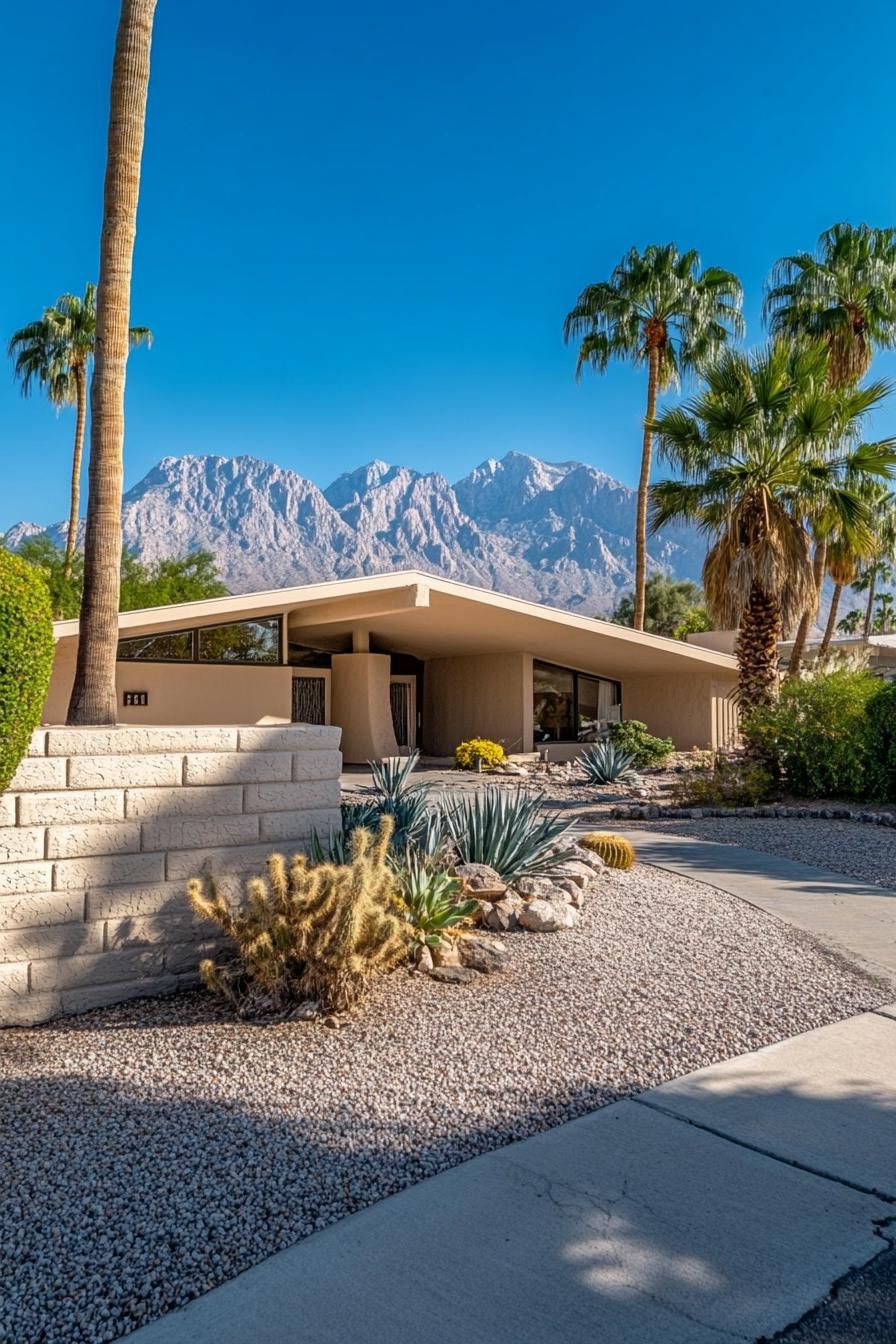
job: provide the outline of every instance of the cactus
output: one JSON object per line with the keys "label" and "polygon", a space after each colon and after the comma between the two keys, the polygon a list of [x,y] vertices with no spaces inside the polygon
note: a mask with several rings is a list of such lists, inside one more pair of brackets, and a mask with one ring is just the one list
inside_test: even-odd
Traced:
{"label": "cactus", "polygon": [[633,846],[625,838],[615,834],[594,832],[579,838],[579,844],[597,854],[608,867],[626,871],[632,868],[635,862],[635,852]]}
{"label": "cactus", "polygon": [[386,861],[394,823],[384,815],[374,838],[368,830],[358,829],[351,835],[349,861],[345,864],[323,863],[312,866],[304,854],[296,854],[288,864],[282,855],[272,854],[267,863],[267,878],[255,878],[247,883],[248,906],[243,911],[232,911],[211,880],[192,879],[187,889],[195,913],[217,923],[236,945],[236,958],[221,966],[210,960],[201,961],[199,970],[207,987],[226,996],[241,1012],[260,1007],[277,1010],[308,999],[316,1000],[325,1011],[347,1010],[358,1000],[372,975],[391,969],[408,955],[410,928],[392,908],[395,879]]}

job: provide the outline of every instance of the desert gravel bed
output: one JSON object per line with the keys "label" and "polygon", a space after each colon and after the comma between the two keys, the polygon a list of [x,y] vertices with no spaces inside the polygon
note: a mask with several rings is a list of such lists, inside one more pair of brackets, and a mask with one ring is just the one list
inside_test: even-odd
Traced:
{"label": "desert gravel bed", "polygon": [[234,1022],[201,993],[125,1005],[46,1027],[0,1034],[0,1338],[4,1344],[79,1344],[112,1341],[333,1221],[445,1168],[690,1070],[880,1004],[893,993],[817,948],[806,936],[717,891],[675,876],[645,868],[599,881],[578,927],[566,933],[511,935],[512,972],[457,988],[401,972],[377,984],[362,1016],[340,1031],[303,1023],[250,1025]]}
{"label": "desert gravel bed", "polygon": [[896,888],[896,830],[854,822],[813,819],[732,818],[719,818],[610,822],[605,825],[626,830],[641,829],[689,836],[721,843],[740,845],[844,874],[860,881]]}

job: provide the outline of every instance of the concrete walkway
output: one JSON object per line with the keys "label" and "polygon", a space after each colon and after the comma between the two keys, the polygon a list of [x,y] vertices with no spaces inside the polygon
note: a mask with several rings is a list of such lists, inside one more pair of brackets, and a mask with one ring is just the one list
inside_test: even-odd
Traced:
{"label": "concrete walkway", "polygon": [[705,1070],[505,1149],[482,1156],[361,1212],[273,1257],[186,1307],[128,1337],[130,1344],[404,1344],[595,1344],[725,1344],[775,1335],[825,1300],[836,1280],[888,1251],[896,1206],[896,1017],[873,1012]]}
{"label": "concrete walkway", "polygon": [[896,892],[761,851],[689,837],[634,829],[619,831],[633,842],[641,861],[702,882],[729,893],[811,933],[823,943],[874,974],[888,978],[896,987]]}
{"label": "concrete walkway", "polygon": [[[887,1319],[896,1226],[896,1003],[679,1079],[523,1142],[474,1159],[324,1230],[127,1338],[133,1344],[400,1344],[595,1344],[725,1344],[769,1338],[814,1312],[834,1310],[831,1287],[847,1276],[843,1310],[876,1323],[896,1337],[896,1323]],[[749,849],[638,831],[629,833],[642,860],[709,883],[801,927],[896,983],[896,894]],[[825,1340],[826,1316],[802,1325],[800,1340]],[[840,1338],[862,1344],[848,1329]]]}

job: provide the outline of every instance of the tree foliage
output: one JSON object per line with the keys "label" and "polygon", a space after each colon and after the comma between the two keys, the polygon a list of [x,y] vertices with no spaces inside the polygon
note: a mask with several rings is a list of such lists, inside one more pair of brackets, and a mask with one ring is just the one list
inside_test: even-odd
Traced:
{"label": "tree foliage", "polygon": [[0,794],[4,791],[28,748],[33,730],[40,722],[52,670],[54,651],[52,611],[46,586],[34,568],[17,556],[0,549]]}
{"label": "tree foliage", "polygon": [[[122,556],[121,585],[121,611],[132,610],[225,596],[229,591],[220,576],[215,558],[211,552],[197,551],[180,558],[168,558],[152,563],[143,563],[133,552],[125,551]],[[53,611],[60,618],[75,618],[79,615],[83,574],[83,557],[80,552],[75,552],[70,578],[65,575],[65,553],[54,544],[48,536],[28,538],[18,549],[19,557],[41,572],[49,592]]]}
{"label": "tree foliage", "polygon": [[865,718],[871,700],[879,692],[881,681],[863,667],[823,666],[806,677],[785,681],[777,703],[759,710],[745,720],[744,731],[747,738],[779,772],[788,791],[797,796],[811,798],[843,797],[860,799],[869,795],[870,742]]}
{"label": "tree foliage", "polygon": [[[701,587],[691,581],[674,579],[660,574],[654,574],[647,581],[645,592],[645,616],[644,629],[648,632],[668,637],[685,638],[679,632],[683,626],[687,626],[685,632],[709,628]],[[628,593],[619,601],[610,618],[613,623],[633,627],[634,609],[634,593]]]}

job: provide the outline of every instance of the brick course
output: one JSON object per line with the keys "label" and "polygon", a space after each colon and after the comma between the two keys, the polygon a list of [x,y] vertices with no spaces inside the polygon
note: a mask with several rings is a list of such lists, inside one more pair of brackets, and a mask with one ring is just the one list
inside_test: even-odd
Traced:
{"label": "brick course", "polygon": [[135,997],[169,992],[197,981],[197,962],[222,944],[217,929],[191,914],[185,895],[185,880],[201,872],[211,873],[228,901],[240,898],[244,876],[262,871],[268,853],[305,841],[313,828],[324,834],[339,826],[339,729],[329,727],[280,725],[271,727],[137,727],[39,730],[7,793],[0,797],[0,1025],[29,1025]]}

